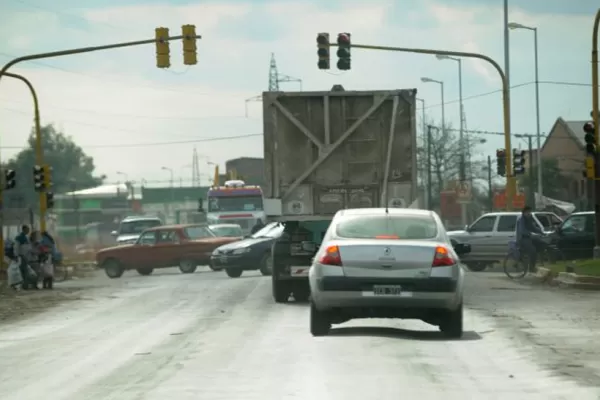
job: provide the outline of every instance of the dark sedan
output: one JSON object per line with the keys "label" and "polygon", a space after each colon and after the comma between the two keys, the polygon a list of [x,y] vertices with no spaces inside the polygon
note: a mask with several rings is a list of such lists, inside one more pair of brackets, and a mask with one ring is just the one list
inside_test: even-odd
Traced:
{"label": "dark sedan", "polygon": [[259,270],[264,275],[270,275],[272,270],[271,249],[274,241],[283,233],[284,227],[281,223],[275,222],[269,224],[254,234],[242,240],[215,249],[211,256],[211,264],[214,269],[224,269],[229,277],[235,278],[240,277],[245,270]]}

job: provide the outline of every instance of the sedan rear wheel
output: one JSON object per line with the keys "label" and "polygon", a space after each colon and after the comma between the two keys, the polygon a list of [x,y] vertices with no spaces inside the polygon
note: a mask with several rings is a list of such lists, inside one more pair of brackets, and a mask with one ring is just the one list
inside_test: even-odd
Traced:
{"label": "sedan rear wheel", "polygon": [[462,337],[463,333],[463,308],[462,303],[456,309],[451,311],[447,311],[442,320],[439,326],[440,331],[447,337],[453,339],[458,339]]}
{"label": "sedan rear wheel", "polygon": [[313,336],[326,336],[330,332],[331,326],[331,321],[328,314],[326,312],[320,311],[316,308],[315,304],[311,302],[310,311],[310,331]]}
{"label": "sedan rear wheel", "polygon": [[270,254],[265,254],[261,260],[260,266],[259,270],[263,276],[269,276],[272,274],[273,266],[273,262],[272,258]]}

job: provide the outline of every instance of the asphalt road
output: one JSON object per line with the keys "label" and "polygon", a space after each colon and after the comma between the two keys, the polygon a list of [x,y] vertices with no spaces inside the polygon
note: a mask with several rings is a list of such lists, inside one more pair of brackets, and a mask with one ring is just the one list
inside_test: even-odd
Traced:
{"label": "asphalt road", "polygon": [[569,292],[511,283],[494,272],[468,275],[465,339],[458,341],[445,341],[434,327],[415,321],[376,320],[348,322],[324,338],[313,338],[308,332],[308,310],[305,304],[275,305],[270,298],[270,280],[250,272],[237,279],[227,278],[223,272],[198,272],[190,276],[167,270],[146,278],[128,272],[122,279],[110,280],[102,276],[64,283],[56,290],[86,288],[82,297],[25,320],[5,321],[0,328],[0,399],[5,400],[53,399],[184,400],[259,400],[308,399],[314,400],[403,399],[600,399],[600,294]]}

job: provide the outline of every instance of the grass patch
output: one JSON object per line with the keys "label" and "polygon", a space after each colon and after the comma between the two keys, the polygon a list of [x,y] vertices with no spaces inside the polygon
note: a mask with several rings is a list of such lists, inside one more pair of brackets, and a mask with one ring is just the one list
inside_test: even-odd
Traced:
{"label": "grass patch", "polygon": [[567,267],[573,267],[574,271],[571,271],[579,275],[592,276],[596,276],[600,277],[600,259],[590,259],[586,260],[578,260],[559,262],[553,265],[545,265],[544,267],[548,268],[552,271],[556,273],[563,272],[567,272]]}

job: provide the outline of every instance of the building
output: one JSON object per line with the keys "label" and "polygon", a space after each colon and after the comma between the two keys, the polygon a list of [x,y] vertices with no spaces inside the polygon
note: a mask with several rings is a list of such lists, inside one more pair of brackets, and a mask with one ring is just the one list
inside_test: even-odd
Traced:
{"label": "building", "polygon": [[243,180],[248,184],[253,185],[257,185],[264,186],[264,159],[262,158],[241,157],[239,158],[226,161],[226,171],[228,175],[231,171],[235,171],[235,175],[239,178]]}
{"label": "building", "polygon": [[587,198],[588,189],[587,186],[587,181],[582,174],[584,168],[585,146],[583,126],[589,120],[575,121],[566,121],[559,117],[554,124],[545,141],[542,147],[542,159],[557,159],[559,166],[564,176],[571,178],[571,182],[565,191],[564,198],[558,199],[576,204],[580,204],[582,200]]}

